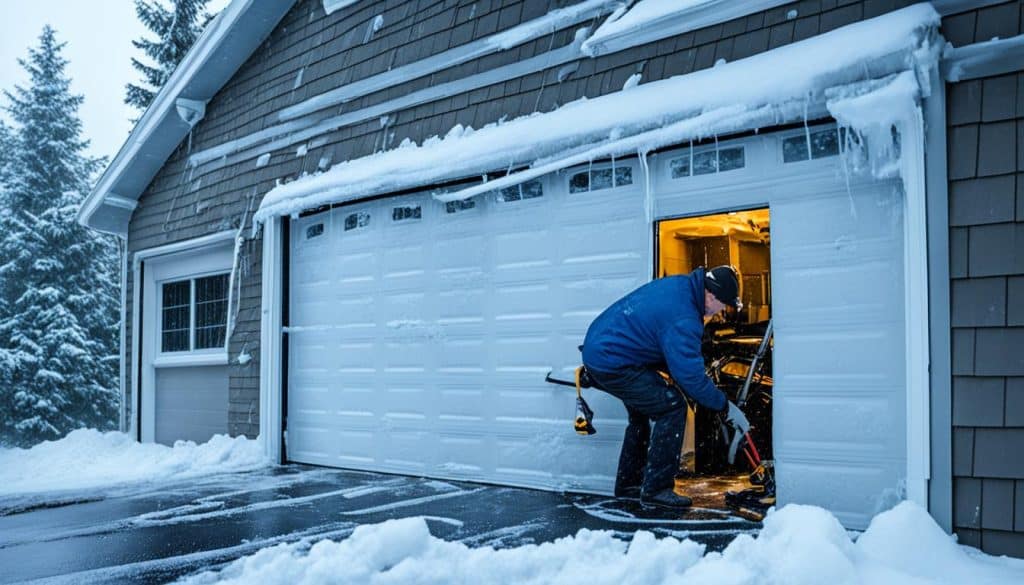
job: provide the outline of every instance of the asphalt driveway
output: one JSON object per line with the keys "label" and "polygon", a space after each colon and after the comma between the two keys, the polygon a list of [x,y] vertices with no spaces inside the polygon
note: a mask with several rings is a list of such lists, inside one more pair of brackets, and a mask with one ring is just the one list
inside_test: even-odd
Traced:
{"label": "asphalt driveway", "polygon": [[551,541],[586,528],[613,531],[626,540],[637,530],[649,530],[661,536],[687,537],[720,551],[739,534],[756,532],[760,525],[698,501],[694,509],[682,515],[598,496],[559,493],[292,465],[251,472],[212,476],[183,482],[166,482],[97,491],[0,498],[0,583],[34,581],[60,583],[147,583],[172,581],[182,576],[219,567],[234,559],[280,543],[345,538],[356,526],[411,516],[426,517],[432,535],[472,546],[508,547]]}

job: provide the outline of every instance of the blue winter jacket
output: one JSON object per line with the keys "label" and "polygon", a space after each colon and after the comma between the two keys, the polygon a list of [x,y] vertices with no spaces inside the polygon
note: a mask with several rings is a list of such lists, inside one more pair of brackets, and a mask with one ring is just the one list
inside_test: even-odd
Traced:
{"label": "blue winter jacket", "polygon": [[583,345],[583,361],[587,368],[597,372],[613,373],[625,367],[667,364],[669,373],[688,395],[704,407],[720,412],[726,408],[726,397],[706,375],[701,348],[704,325],[704,268],[699,268],[690,274],[666,277],[654,280],[640,287],[614,303],[598,316],[589,327]]}

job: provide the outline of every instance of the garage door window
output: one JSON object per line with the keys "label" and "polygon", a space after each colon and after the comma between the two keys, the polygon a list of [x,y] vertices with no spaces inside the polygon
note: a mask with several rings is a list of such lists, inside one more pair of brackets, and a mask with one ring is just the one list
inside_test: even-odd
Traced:
{"label": "garage door window", "polygon": [[713,174],[745,168],[745,153],[742,147],[709,150],[695,153],[690,153],[685,156],[670,160],[671,177],[675,179],[692,176]]}
{"label": "garage door window", "polygon": [[227,318],[228,273],[210,276],[162,283],[161,306],[161,352],[165,353],[224,348]]}
{"label": "garage door window", "polygon": [[365,212],[356,212],[348,214],[344,221],[344,231],[350,231],[360,229],[368,226],[370,222],[370,214]]}
{"label": "garage door window", "polygon": [[445,203],[445,210],[447,214],[452,214],[472,209],[476,207],[476,202],[472,199],[466,199],[464,200],[459,200],[449,201]]}
{"label": "garage door window", "polygon": [[421,206],[417,205],[418,206],[406,206],[394,207],[392,210],[392,218],[394,222],[413,220],[418,220],[422,218],[422,211]]}
{"label": "garage door window", "polygon": [[569,185],[570,193],[580,193],[629,185],[633,184],[632,167],[626,167],[596,169],[580,172],[572,175]]}
{"label": "garage door window", "polygon": [[541,182],[537,180],[532,180],[515,186],[504,188],[499,190],[497,196],[498,201],[504,203],[538,198],[543,196],[543,186]]}
{"label": "garage door window", "polygon": [[829,129],[803,133],[783,139],[783,161],[787,163],[837,156],[840,151],[840,141],[845,139],[845,131],[829,128]]}

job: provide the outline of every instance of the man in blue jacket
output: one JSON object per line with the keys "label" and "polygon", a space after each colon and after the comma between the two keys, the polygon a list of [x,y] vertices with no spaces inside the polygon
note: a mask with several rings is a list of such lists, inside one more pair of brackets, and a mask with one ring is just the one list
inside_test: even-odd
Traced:
{"label": "man in blue jacket", "polygon": [[683,395],[657,372],[665,369],[683,392],[702,407],[725,414],[728,422],[742,433],[750,428],[745,416],[714,384],[706,374],[701,349],[705,317],[712,317],[729,305],[740,309],[737,272],[730,266],[721,266],[708,270],[701,267],[689,274],[656,279],[640,287],[616,302],[599,315],[589,327],[583,345],[583,363],[599,387],[623,401],[629,416],[619,461],[615,487],[616,497],[638,497],[645,503],[675,508],[688,508],[691,504],[690,498],[673,492],[674,478],[678,470],[686,419],[687,406]]}

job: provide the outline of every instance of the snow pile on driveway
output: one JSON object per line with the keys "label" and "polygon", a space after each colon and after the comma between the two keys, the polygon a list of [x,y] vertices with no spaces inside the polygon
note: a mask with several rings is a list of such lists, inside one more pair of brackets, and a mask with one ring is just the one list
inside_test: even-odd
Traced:
{"label": "snow pile on driveway", "polygon": [[188,478],[215,473],[245,471],[262,467],[270,464],[258,442],[241,437],[232,438],[217,434],[206,443],[198,445],[190,441],[179,441],[172,447],[150,443],[137,443],[126,433],[79,429],[59,440],[43,442],[28,449],[0,449],[0,496],[45,492],[99,488],[129,483]]}
{"label": "snow pile on driveway", "polygon": [[791,505],[769,515],[759,536],[741,535],[721,553],[705,553],[703,545],[670,537],[659,539],[648,531],[637,532],[630,543],[615,537],[614,532],[585,530],[554,542],[508,549],[474,548],[432,537],[424,518],[411,518],[358,527],[348,539],[338,542],[323,540],[314,544],[282,544],[235,561],[219,572],[208,572],[179,581],[188,584],[241,583],[279,584],[358,583],[378,584],[519,583],[657,584],[664,583],[764,584],[959,583],[987,584],[1024,582],[1024,560],[992,557],[956,543],[937,526],[927,512],[915,504],[905,502],[878,517],[855,542],[830,513],[818,507]]}

